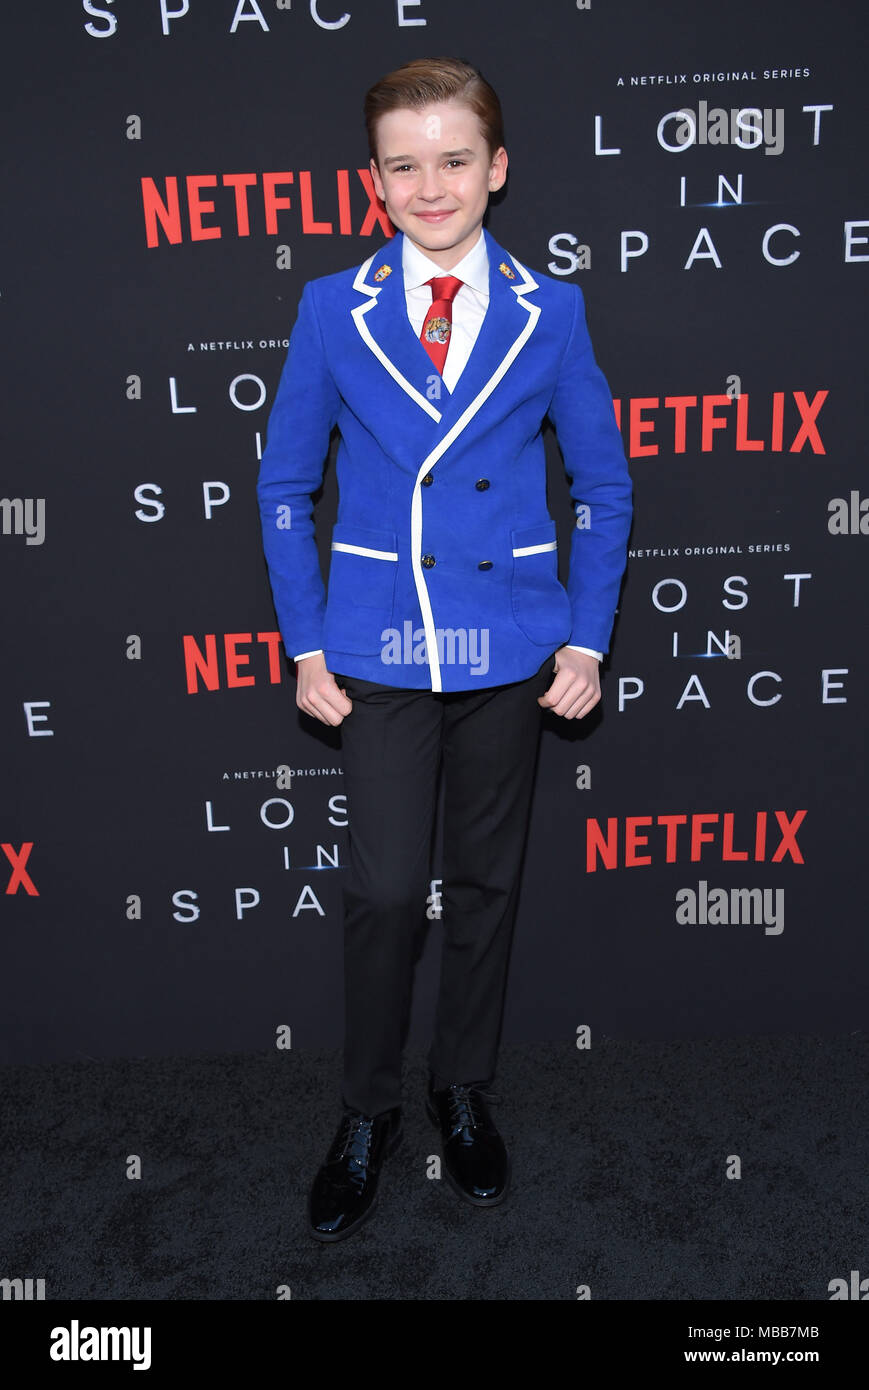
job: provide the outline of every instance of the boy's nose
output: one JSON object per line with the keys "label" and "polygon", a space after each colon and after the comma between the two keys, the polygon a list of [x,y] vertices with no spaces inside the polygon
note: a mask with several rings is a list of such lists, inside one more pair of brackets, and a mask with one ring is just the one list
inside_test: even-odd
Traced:
{"label": "boy's nose", "polygon": [[437,170],[423,170],[420,192],[421,197],[434,199],[440,196],[443,190],[440,176]]}

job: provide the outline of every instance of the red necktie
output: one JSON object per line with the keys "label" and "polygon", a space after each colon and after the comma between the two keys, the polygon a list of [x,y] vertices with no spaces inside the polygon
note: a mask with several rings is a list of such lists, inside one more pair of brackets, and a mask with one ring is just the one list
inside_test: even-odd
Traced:
{"label": "red necktie", "polygon": [[427,351],[439,373],[442,373],[449,345],[452,323],[452,302],[463,282],[454,276],[433,277],[427,283],[432,287],[432,302],[421,331],[420,340]]}

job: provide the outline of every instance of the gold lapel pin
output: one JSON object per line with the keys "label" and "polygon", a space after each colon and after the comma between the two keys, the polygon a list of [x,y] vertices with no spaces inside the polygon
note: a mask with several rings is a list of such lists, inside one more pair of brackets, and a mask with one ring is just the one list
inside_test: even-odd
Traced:
{"label": "gold lapel pin", "polygon": [[509,279],[514,279],[516,278],[514,273],[507,263],[502,261],[499,266],[499,270]]}
{"label": "gold lapel pin", "polygon": [[373,278],[377,282],[385,280],[392,272],[392,268],[389,264],[384,264],[376,271]]}

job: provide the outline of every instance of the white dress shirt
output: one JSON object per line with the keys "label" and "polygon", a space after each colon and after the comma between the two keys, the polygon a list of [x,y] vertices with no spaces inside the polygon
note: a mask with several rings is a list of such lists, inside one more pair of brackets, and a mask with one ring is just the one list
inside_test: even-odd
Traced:
{"label": "white dress shirt", "polygon": [[477,243],[455,267],[446,272],[426,256],[405,235],[403,258],[404,283],[408,316],[416,336],[420,337],[425,319],[432,304],[432,287],[425,282],[433,277],[453,276],[463,281],[453,300],[452,313],[452,328],[442,377],[444,384],[451,393],[468,361],[487,310],[489,297],[489,267],[484,235],[481,229]]}
{"label": "white dress shirt", "polygon": [[[404,235],[403,242],[403,272],[408,318],[418,339],[432,301],[432,287],[426,282],[433,277],[454,276],[463,282],[454,298],[452,308],[452,327],[442,377],[445,387],[452,392],[469,359],[488,307],[489,295],[489,264],[482,226],[478,240],[469,252],[448,272],[432,261]],[[574,649],[602,660],[602,653],[585,647],[569,646]],[[294,660],[321,653],[311,651],[294,656]]]}

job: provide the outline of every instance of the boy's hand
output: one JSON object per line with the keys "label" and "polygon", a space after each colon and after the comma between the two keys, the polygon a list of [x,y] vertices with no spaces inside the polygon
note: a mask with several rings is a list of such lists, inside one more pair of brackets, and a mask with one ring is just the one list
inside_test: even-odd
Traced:
{"label": "boy's hand", "polygon": [[537,699],[540,705],[565,718],[583,718],[601,699],[598,658],[562,646],[555,654],[555,677],[546,693]]}
{"label": "boy's hand", "polygon": [[296,664],[297,678],[297,706],[308,714],[326,724],[333,726],[339,726],[352,709],[352,702],[338,686],[333,674],[327,670],[324,655],[319,653],[299,660]]}

